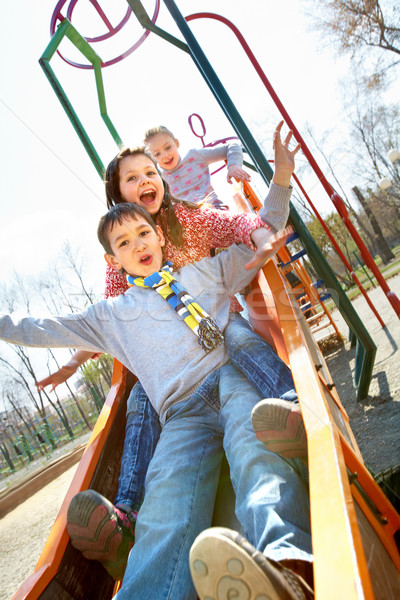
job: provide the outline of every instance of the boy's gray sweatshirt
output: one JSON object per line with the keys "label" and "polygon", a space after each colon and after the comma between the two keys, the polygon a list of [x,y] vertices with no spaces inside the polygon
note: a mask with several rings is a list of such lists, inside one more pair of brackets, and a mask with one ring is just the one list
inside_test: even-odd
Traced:
{"label": "boy's gray sweatshirt", "polygon": [[[107,352],[114,356],[138,377],[160,418],[164,423],[166,413],[171,405],[188,397],[198,387],[208,374],[227,363],[229,359],[224,344],[207,353],[199,346],[197,337],[171,307],[155,290],[135,286],[119,297],[105,300],[91,306],[81,313],[58,317],[39,319],[29,317],[16,321],[9,314],[0,318],[0,338],[14,344],[37,347],[68,347],[84,350]],[[228,250],[186,266],[173,274],[189,294],[196,299],[202,308],[214,318],[222,331],[226,328],[229,318],[230,297],[246,286],[254,277],[258,269],[245,270],[244,266],[254,253],[244,245],[233,245]],[[290,191],[282,205],[282,227],[286,221]]]}

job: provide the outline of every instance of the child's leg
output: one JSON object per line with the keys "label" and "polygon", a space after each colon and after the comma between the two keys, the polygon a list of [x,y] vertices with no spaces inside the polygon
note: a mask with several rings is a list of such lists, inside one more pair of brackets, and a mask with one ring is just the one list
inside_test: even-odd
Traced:
{"label": "child's leg", "polygon": [[236,495],[236,512],[243,528],[245,537],[259,550],[269,557],[278,561],[285,559],[296,559],[311,560],[311,543],[308,494],[305,486],[297,474],[286,461],[277,454],[270,452],[255,438],[251,422],[251,410],[261,400],[258,391],[230,364],[220,369],[220,399],[221,403],[220,422],[224,428],[224,446],[231,471],[231,476]]}
{"label": "child's leg", "polygon": [[278,562],[268,559],[243,537],[238,532],[222,527],[212,527],[202,532],[196,539],[191,549],[190,556],[190,564],[193,580],[200,600],[223,599],[229,598],[263,600],[314,600],[312,564],[301,561],[294,561]]}
{"label": "child's leg", "polygon": [[122,579],[130,550],[133,544],[136,514],[143,500],[145,479],[149,463],[154,453],[161,430],[157,414],[147,397],[141,384],[137,382],[130,394],[127,405],[127,420],[123,452],[120,469],[119,484],[114,506],[105,498],[92,490],[83,491],[73,498],[68,511],[67,528],[72,544],[82,552],[86,558],[100,561],[114,579]]}
{"label": "child's leg", "polygon": [[298,401],[291,372],[287,366],[279,357],[270,345],[254,331],[250,324],[238,313],[232,313],[227,327],[224,333],[225,342],[228,354],[233,365],[238,368],[257,389],[263,398],[280,398],[291,401]]}
{"label": "child's leg", "polygon": [[137,515],[129,506],[125,507],[121,505],[117,508],[103,496],[94,490],[88,489],[77,494],[73,497],[68,508],[67,519],[67,530],[70,536],[72,545],[80,550],[85,558],[99,561],[113,578],[119,580],[123,578],[129,553],[134,541],[134,532]]}
{"label": "child's leg", "polygon": [[222,430],[217,426],[218,412],[207,403],[208,396],[203,385],[200,390],[189,399],[174,406],[170,410],[146,478],[146,494],[139,512],[136,530],[136,542],[131,552],[121,589],[116,596],[117,600],[147,600],[154,597],[158,600],[175,599],[196,600],[196,595],[189,571],[189,550],[196,536],[205,528],[210,527],[222,456]]}
{"label": "child's leg", "polygon": [[290,369],[286,365],[278,356],[270,345],[258,335],[254,331],[249,323],[239,313],[233,313],[224,334],[227,350],[232,362],[258,390],[264,400],[255,407],[253,414],[253,425],[257,438],[264,442],[268,450],[276,452],[287,458],[299,458],[303,460],[307,460],[307,440],[301,413]]}
{"label": "child's leg", "polygon": [[115,498],[115,504],[130,505],[134,510],[138,510],[143,500],[145,479],[149,463],[154,453],[161,431],[158,415],[149,400],[141,384],[137,382],[133,387],[127,403],[127,420],[125,432],[125,438],[118,483],[118,488]]}

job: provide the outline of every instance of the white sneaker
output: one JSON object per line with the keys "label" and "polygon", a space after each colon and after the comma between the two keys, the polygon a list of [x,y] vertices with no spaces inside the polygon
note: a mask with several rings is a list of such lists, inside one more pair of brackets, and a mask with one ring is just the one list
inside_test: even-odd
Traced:
{"label": "white sneaker", "polygon": [[314,598],[314,592],[302,578],[280,564],[267,558],[238,533],[229,529],[220,527],[213,527],[202,532],[196,539],[191,548],[190,555],[190,568],[193,581],[200,600],[225,600],[232,597],[236,600],[310,600]]}

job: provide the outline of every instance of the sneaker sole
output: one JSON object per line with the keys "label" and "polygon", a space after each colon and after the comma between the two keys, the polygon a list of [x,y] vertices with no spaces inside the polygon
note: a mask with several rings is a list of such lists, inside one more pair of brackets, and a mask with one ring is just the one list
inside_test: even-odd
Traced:
{"label": "sneaker sole", "polygon": [[108,507],[105,499],[92,490],[88,490],[75,496],[70,503],[67,514],[67,530],[71,538],[72,545],[84,553],[87,558],[98,560],[107,552],[107,560],[109,550],[110,538],[116,530],[118,523],[114,515],[113,506],[110,502]]}
{"label": "sneaker sole", "polygon": [[236,600],[280,600],[284,597],[278,593],[268,578],[247,552],[234,541],[219,533],[217,527],[211,530],[207,530],[198,536],[192,546],[190,553],[190,568],[193,581],[198,595],[201,600],[225,600],[230,597]]}
{"label": "sneaker sole", "polygon": [[252,423],[257,439],[263,442],[266,448],[271,451],[281,455],[285,458],[296,458],[307,459],[307,438],[301,413],[300,407],[296,404],[291,403],[287,401],[278,399],[268,399],[260,402],[255,406],[252,412]]}
{"label": "sneaker sole", "polygon": [[133,544],[133,537],[131,542],[124,541],[124,537],[115,514],[113,504],[92,489],[78,494],[72,499],[67,512],[67,531],[70,536],[72,545],[82,553],[84,557],[90,560],[97,560],[103,564],[109,574],[115,579],[122,579],[125,569],[129,551]]}

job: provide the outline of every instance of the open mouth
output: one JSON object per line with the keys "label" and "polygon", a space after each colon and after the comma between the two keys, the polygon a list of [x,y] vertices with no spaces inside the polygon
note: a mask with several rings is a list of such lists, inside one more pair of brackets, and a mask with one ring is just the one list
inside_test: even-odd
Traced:
{"label": "open mouth", "polygon": [[145,204],[150,204],[155,201],[156,197],[156,192],[153,190],[149,190],[144,192],[140,195],[140,200]]}
{"label": "open mouth", "polygon": [[151,255],[146,255],[142,257],[141,256],[140,263],[146,265],[147,265],[151,264],[152,260],[152,259]]}
{"label": "open mouth", "polygon": [[162,168],[168,171],[172,171],[176,166],[174,157],[171,158],[167,160],[163,160],[161,164]]}

